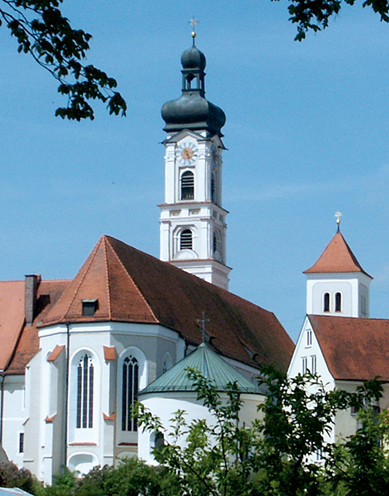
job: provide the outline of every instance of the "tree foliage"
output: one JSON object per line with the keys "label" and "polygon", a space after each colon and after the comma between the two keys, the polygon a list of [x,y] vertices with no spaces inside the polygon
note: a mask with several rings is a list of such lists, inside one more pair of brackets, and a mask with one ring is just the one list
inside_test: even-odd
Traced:
{"label": "tree foliage", "polygon": [[12,36],[16,39],[19,53],[28,53],[59,82],[58,92],[67,97],[67,106],[56,109],[56,115],[65,118],[79,120],[86,118],[94,119],[94,112],[89,102],[93,100],[99,100],[106,103],[110,114],[125,115],[126,109],[126,104],[122,96],[116,91],[117,81],[95,66],[85,64],[86,54],[90,47],[91,35],[80,29],[74,29],[67,18],[62,15],[60,8],[62,0],[0,0],[0,25],[5,24],[10,30]]}
{"label": "tree foliage", "polygon": [[83,477],[76,477],[78,475],[67,470],[62,474],[54,477],[54,482],[52,486],[46,486],[44,496],[175,496],[181,493],[174,477],[169,474],[163,467],[153,467],[149,466],[135,458],[128,458],[120,461],[117,467],[106,465],[102,467],[98,466],[92,469],[88,474]]}
{"label": "tree foliage", "polygon": [[[328,390],[315,375],[309,374],[291,379],[269,369],[262,379],[262,385],[268,389],[267,399],[260,409],[258,417],[250,427],[239,422],[240,409],[242,405],[239,392],[234,384],[229,385],[228,400],[223,400],[217,392],[213,384],[192,369],[189,373],[197,388],[198,397],[212,414],[214,421],[209,423],[200,418],[188,425],[184,411],[176,411],[169,426],[163,426],[159,418],[139,404],[139,423],[145,429],[162,434],[165,440],[164,445],[154,450],[155,459],[179,480],[180,494],[186,496],[244,496],[294,496],[345,495],[372,496],[389,493],[389,465],[384,442],[388,437],[389,428],[386,412],[377,416],[373,406],[382,393],[382,385],[375,380],[358,388],[354,394],[338,390]],[[355,434],[348,438],[334,443],[329,441],[336,413],[352,407],[359,411],[359,426]],[[320,454],[321,461],[317,464],[316,457]]]}
{"label": "tree foliage", "polygon": [[[338,14],[344,4],[351,5],[355,5],[355,0],[290,0],[290,4],[288,8],[291,22],[297,24],[297,34],[295,39],[299,41],[303,40],[309,30],[316,32],[328,27],[329,19]],[[380,17],[381,21],[389,22],[389,0],[365,0],[362,5],[365,7],[371,7]]]}
{"label": "tree foliage", "polygon": [[32,494],[38,494],[42,487],[29,470],[22,468],[19,469],[16,464],[10,461],[4,461],[0,463],[0,487],[15,488],[19,488],[23,490]]}

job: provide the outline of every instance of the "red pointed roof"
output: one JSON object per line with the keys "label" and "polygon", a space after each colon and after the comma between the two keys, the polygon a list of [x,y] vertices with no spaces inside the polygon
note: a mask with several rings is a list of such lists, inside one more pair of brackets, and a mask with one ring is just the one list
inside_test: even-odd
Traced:
{"label": "red pointed roof", "polygon": [[338,273],[361,272],[370,277],[363,269],[345,240],[341,233],[338,231],[333,237],[315,264],[304,272],[305,274],[316,273]]}
{"label": "red pointed roof", "polygon": [[328,367],[335,380],[353,380],[358,381],[371,380],[378,376],[383,380],[389,382],[388,358],[389,354],[389,320],[379,319],[370,319],[309,315],[308,317],[318,341]]}
{"label": "red pointed roof", "polygon": [[[61,297],[44,318],[41,325],[45,326],[63,322],[117,321],[159,324],[177,331],[189,344],[199,345],[202,340],[198,320],[204,310],[209,321],[207,332],[212,336],[211,345],[224,355],[257,367],[261,364],[272,364],[282,370],[286,370],[294,348],[293,343],[275,316],[271,313],[237,296],[157,259],[108,236],[103,236],[98,243],[76,276],[66,289]],[[93,316],[86,317],[82,315],[82,300],[98,300],[97,310]],[[247,346],[256,352],[254,357],[247,352]]]}

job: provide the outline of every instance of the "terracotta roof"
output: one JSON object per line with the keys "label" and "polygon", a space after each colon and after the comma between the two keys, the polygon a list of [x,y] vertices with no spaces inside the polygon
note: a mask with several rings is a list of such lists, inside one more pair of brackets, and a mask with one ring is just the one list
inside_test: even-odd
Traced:
{"label": "terracotta roof", "polygon": [[341,233],[337,232],[333,237],[315,264],[310,268],[304,271],[305,274],[314,273],[334,273],[357,272],[361,272],[369,276],[363,269],[345,240]]}
{"label": "terracotta roof", "polygon": [[[257,367],[261,364],[271,364],[283,370],[287,369],[294,347],[293,343],[275,316],[271,313],[241,298],[142,252],[135,249],[111,237],[103,235],[76,276],[64,292],[57,304],[53,306],[43,320],[41,325],[50,325],[62,322],[118,321],[154,324],[160,324],[176,331],[191,344],[199,345],[203,339],[197,322],[204,310],[209,321],[207,332],[214,337],[211,342],[213,348],[222,354]],[[92,317],[82,316],[82,302],[86,300],[98,300],[97,310]],[[255,359],[249,355],[243,344],[256,352]]]}
{"label": "terracotta roof", "polygon": [[0,370],[6,369],[13,354],[21,333],[24,323],[24,281],[9,281],[7,282],[0,282],[0,335],[1,339],[0,354]]}
{"label": "terracotta roof", "polygon": [[388,365],[389,349],[389,320],[377,319],[370,319],[309,315],[309,319],[322,351],[329,369],[333,377],[338,380],[370,380],[379,375],[383,381],[389,381],[389,369]]}
{"label": "terracotta roof", "polygon": [[[22,301],[23,306],[18,309],[18,313],[13,315],[23,322],[17,338],[17,339],[10,355],[10,361],[6,371],[7,374],[23,374],[26,365],[32,357],[36,354],[39,349],[39,342],[37,325],[50,309],[56,302],[70,281],[58,280],[51,281],[41,281],[38,287],[35,314],[36,315],[32,326],[26,326],[24,319],[24,281],[17,281],[23,294]],[[0,286],[7,283],[0,283]],[[3,314],[0,311],[0,316]],[[0,317],[1,321],[4,320]]]}

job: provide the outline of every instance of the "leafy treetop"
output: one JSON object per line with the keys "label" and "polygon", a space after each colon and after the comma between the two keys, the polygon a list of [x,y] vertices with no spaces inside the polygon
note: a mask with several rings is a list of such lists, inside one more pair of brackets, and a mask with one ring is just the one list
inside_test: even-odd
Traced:
{"label": "leafy treetop", "polygon": [[115,90],[118,82],[93,65],[84,65],[91,35],[80,29],[73,29],[68,19],[63,16],[60,9],[61,0],[0,0],[0,25],[5,24],[17,40],[19,52],[28,53],[59,82],[58,92],[68,97],[67,106],[58,108],[55,115],[79,121],[86,118],[94,119],[94,112],[88,101],[93,100],[99,100],[106,103],[110,114],[125,115],[126,109],[126,104],[120,93]]}
{"label": "leafy treetop", "polygon": [[[356,0],[290,0],[290,4],[288,8],[291,22],[297,24],[297,34],[294,40],[301,41],[306,37],[306,33],[310,30],[316,32],[328,27],[329,19],[340,12],[342,5],[347,4],[353,6]],[[365,0],[362,5],[365,7],[371,7],[375,13],[379,14],[381,21],[389,22],[389,0]]]}

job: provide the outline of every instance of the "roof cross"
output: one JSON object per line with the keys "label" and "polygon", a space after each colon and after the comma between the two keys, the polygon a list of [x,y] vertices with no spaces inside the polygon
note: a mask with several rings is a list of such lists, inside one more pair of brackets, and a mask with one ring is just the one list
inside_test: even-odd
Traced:
{"label": "roof cross", "polygon": [[340,232],[340,228],[341,218],[343,214],[339,211],[338,210],[335,214],[337,226],[337,232]]}
{"label": "roof cross", "polygon": [[190,23],[192,27],[192,31],[191,35],[193,39],[193,46],[195,46],[195,39],[197,35],[196,30],[196,25],[197,25],[199,21],[193,16],[193,18],[188,22]]}
{"label": "roof cross", "polygon": [[207,339],[208,335],[205,328],[207,322],[211,321],[205,317],[206,313],[204,310],[202,313],[202,319],[197,319],[197,320],[200,325],[200,329],[203,337],[203,343],[205,343]]}

